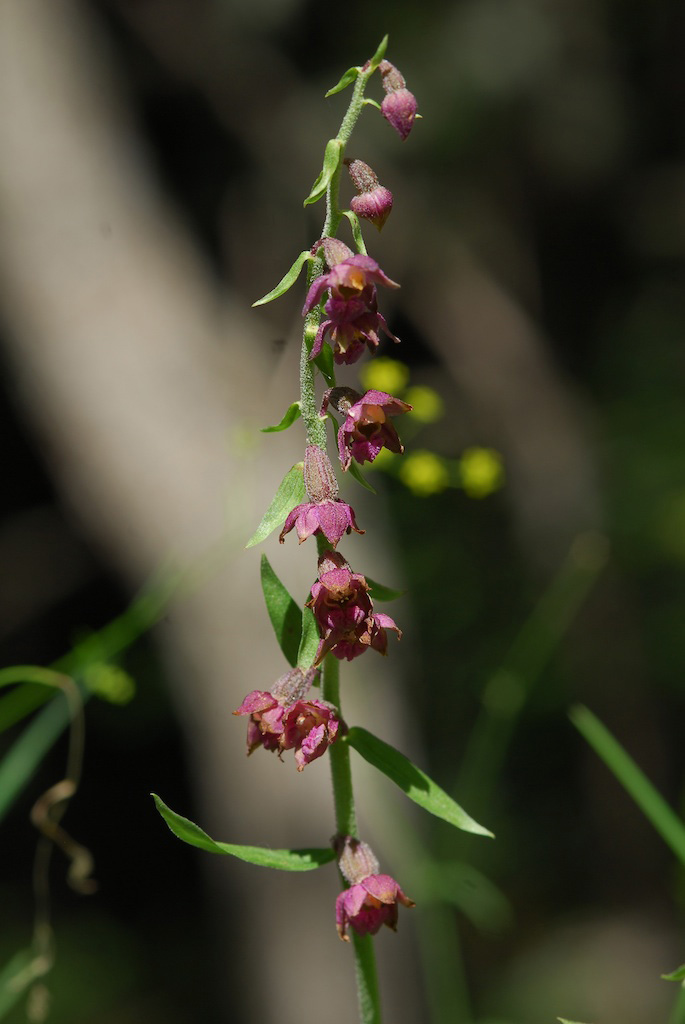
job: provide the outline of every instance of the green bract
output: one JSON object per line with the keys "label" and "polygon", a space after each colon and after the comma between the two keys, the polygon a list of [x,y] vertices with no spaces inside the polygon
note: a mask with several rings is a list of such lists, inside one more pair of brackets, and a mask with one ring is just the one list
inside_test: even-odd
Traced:
{"label": "green bract", "polygon": [[401,753],[363,728],[355,727],[348,731],[346,740],[362,757],[398,785],[410,799],[427,811],[464,831],[494,838],[493,833],[477,823],[457,803],[423,772]]}
{"label": "green bract", "polygon": [[246,544],[246,548],[252,547],[264,540],[275,528],[283,523],[290,511],[303,501],[305,497],[305,488],[303,476],[303,462],[294,465],[288,472],[283,479],[268,509],[255,532]]}
{"label": "green bract", "polygon": [[318,629],[314,615],[310,608],[304,608],[302,615],[302,632],[301,639],[297,656],[297,665],[304,671],[311,667],[315,660],[319,644],[320,638]]}
{"label": "green bract", "polygon": [[253,307],[268,303],[281,296],[290,289],[297,279],[305,262],[311,262],[313,258],[309,250],[304,250],[297,258],[290,269],[272,291],[253,303]]}
{"label": "green bract", "polygon": [[301,414],[301,403],[297,401],[291,404],[281,420],[277,425],[269,426],[265,428],[261,428],[261,432],[279,432],[288,428],[298,419]]}
{"label": "green bract", "polygon": [[247,862],[259,866],[288,871],[305,871],[312,870],[332,861],[335,855],[332,849],[318,848],[294,850],[284,849],[275,849],[229,844],[215,841],[204,832],[199,826],[173,811],[155,794],[151,794],[158,810],[172,832],[179,838],[188,844],[212,853],[230,855]]}
{"label": "green bract", "polygon": [[355,81],[361,70],[360,68],[355,66],[350,68],[345,72],[336,85],[327,91],[325,95],[325,99],[343,90]]}
{"label": "green bract", "polygon": [[343,143],[338,139],[331,139],[326,145],[322,170],[317,177],[308,196],[302,205],[306,206],[314,203],[324,196],[329,185],[340,164],[343,150]]}
{"label": "green bract", "polygon": [[352,232],[355,244],[359,253],[366,255],[367,253],[366,247],[362,235],[358,216],[351,210],[345,210],[343,213],[350,223],[352,228]]}

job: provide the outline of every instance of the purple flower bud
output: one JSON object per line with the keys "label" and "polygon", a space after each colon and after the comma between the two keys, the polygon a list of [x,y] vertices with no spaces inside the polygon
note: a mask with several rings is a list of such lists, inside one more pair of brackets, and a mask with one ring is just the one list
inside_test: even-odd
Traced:
{"label": "purple flower bud", "polygon": [[384,59],[379,66],[386,95],[381,105],[381,113],[400,136],[403,141],[407,138],[413,126],[417,111],[417,102],[412,93],[407,90],[405,81],[398,69]]}
{"label": "purple flower bud", "polygon": [[378,873],[379,863],[368,845],[350,836],[336,840],[334,844],[339,856],[339,866],[342,874],[350,884],[336,899],[336,926],[341,939],[349,941],[347,930],[350,925],[359,935],[376,934],[383,924],[396,931],[398,912],[398,902],[407,907],[412,907],[416,904],[407,897],[399,885],[391,876]]}
{"label": "purple flower bud", "polygon": [[374,460],[383,447],[400,455],[404,450],[394,427],[389,421],[389,417],[406,413],[413,409],[410,405],[383,392],[370,390],[363,396],[348,388],[336,388],[325,391],[321,410],[323,415],[329,403],[346,417],[338,433],[338,447],[341,464],[344,470],[348,469],[352,458],[361,463]]}
{"label": "purple flower bud", "polygon": [[305,452],[303,472],[306,491],[308,496],[312,502],[319,502],[328,499],[336,499],[338,492],[338,487],[332,465],[325,451],[315,445],[307,445]]}
{"label": "purple flower bud", "polygon": [[345,160],[350,174],[359,194],[351,200],[350,206],[353,212],[362,218],[370,220],[380,232],[392,209],[393,199],[391,192],[382,186],[373,170],[366,164],[360,160]]}

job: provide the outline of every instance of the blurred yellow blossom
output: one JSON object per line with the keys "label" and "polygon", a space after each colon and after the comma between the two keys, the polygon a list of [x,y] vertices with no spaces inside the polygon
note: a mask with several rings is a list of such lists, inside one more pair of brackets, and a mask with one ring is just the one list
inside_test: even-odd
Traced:
{"label": "blurred yellow blossom", "polygon": [[449,486],[450,480],[448,467],[444,459],[432,452],[424,450],[420,450],[405,456],[400,466],[399,475],[403,483],[417,496],[426,497],[443,491]]}
{"label": "blurred yellow blossom", "polygon": [[497,490],[504,484],[504,471],[502,457],[498,452],[492,449],[473,447],[464,451],[460,459],[461,484],[466,494],[472,498],[483,498]]}
{"label": "blurred yellow blossom", "polygon": [[411,405],[413,409],[412,416],[419,422],[427,424],[436,422],[444,415],[444,404],[440,395],[432,388],[428,386],[418,385],[409,388],[404,395],[404,400]]}
{"label": "blurred yellow blossom", "polygon": [[404,390],[408,383],[410,374],[409,369],[403,362],[386,357],[378,357],[372,361],[365,364],[360,370],[360,379],[365,390],[378,390],[392,395],[396,395]]}

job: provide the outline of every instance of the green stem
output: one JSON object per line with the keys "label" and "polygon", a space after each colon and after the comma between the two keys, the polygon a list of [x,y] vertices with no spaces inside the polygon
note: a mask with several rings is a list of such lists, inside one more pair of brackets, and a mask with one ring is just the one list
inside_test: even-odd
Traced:
{"label": "green stem", "polygon": [[[300,361],[300,408],[306,430],[307,444],[317,446],[326,452],[326,421],[319,416],[315,390],[315,366],[309,356],[321,322],[322,310],[320,303],[306,315]],[[338,197],[345,148],[364,105],[364,89],[375,68],[360,72],[355,83],[352,97],[336,138],[340,145],[339,161],[328,185],[326,195],[326,213],[321,237],[335,237],[342,217]],[[357,836],[357,828],[351,772],[349,745],[341,740],[329,748],[335,809],[336,831],[341,836]],[[371,936],[362,937],[354,933],[353,940],[360,1020],[361,1024],[382,1024],[374,946]],[[328,654],[323,665],[322,697],[340,710],[339,660]],[[308,265],[307,290],[315,278],[325,272],[324,256],[319,256]]]}
{"label": "green stem", "polygon": [[[329,747],[335,810],[336,832],[341,835],[357,837],[357,829],[350,761],[350,748],[346,742],[337,742]],[[323,699],[333,704],[340,710],[340,690],[339,683],[340,661],[333,655],[328,655],[324,662],[322,688]]]}
{"label": "green stem", "polygon": [[[350,747],[345,741],[331,744],[328,751],[330,759],[335,811],[336,833],[342,836],[357,836],[357,829],[350,761]],[[361,937],[352,929],[360,1024],[381,1024],[381,1013],[375,954],[372,936]],[[340,687],[339,683],[340,661],[330,654],[324,660],[322,687],[322,697],[340,709]]]}
{"label": "green stem", "polygon": [[[315,391],[315,377],[316,369],[309,357],[321,320],[322,311],[320,303],[306,315],[300,363],[301,414],[305,425],[308,445],[314,445],[326,451],[326,425],[319,415]],[[338,165],[330,180],[326,195],[326,213],[321,237],[335,237],[342,215],[339,206],[338,196],[345,148],[364,105],[364,90],[373,70],[361,71],[356,80],[351,100],[336,137],[341,145]],[[325,272],[325,262],[323,256],[319,256],[309,264],[307,275],[307,290],[315,278]]]}

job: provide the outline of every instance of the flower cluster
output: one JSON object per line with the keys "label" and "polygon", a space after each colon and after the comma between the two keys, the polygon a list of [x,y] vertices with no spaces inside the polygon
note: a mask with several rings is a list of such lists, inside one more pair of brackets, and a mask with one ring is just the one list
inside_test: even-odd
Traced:
{"label": "flower cluster", "polygon": [[398,917],[398,903],[411,908],[416,904],[407,897],[399,885],[391,876],[379,873],[379,863],[368,845],[355,838],[348,836],[335,838],[334,845],[338,854],[338,867],[350,886],[338,895],[336,902],[336,922],[338,933],[342,940],[349,941],[347,930],[350,925],[359,935],[376,934],[383,924],[395,931]]}
{"label": "flower cluster", "polygon": [[339,659],[351,660],[372,648],[382,654],[387,654],[388,639],[387,630],[394,630],[400,639],[402,632],[390,616],[374,612],[365,576],[351,572],[349,565],[339,552],[329,551],[320,556],[318,581],[311,588],[311,598],[306,605],[312,608],[321,637],[314,664],[318,666],[328,653],[332,653]]}
{"label": "flower cluster", "polygon": [[280,758],[284,750],[294,749],[297,770],[302,771],[306,765],[324,754],[328,746],[336,740],[339,732],[344,726],[334,706],[324,701],[303,699],[317,673],[314,668],[304,674],[299,668],[295,668],[278,679],[270,691],[253,691],[246,696],[242,704],[233,714],[250,716],[247,735],[247,751],[249,755],[261,745],[267,750],[277,751]]}
{"label": "flower cluster", "polygon": [[390,331],[384,318],[377,310],[376,284],[398,289],[398,284],[387,277],[374,259],[361,253],[355,254],[344,244],[335,239],[324,238],[312,248],[322,246],[329,270],[315,279],[310,286],[303,309],[304,316],[317,306],[327,290],[329,295],[324,307],[326,317],[319,327],[309,357],[313,359],[320,354],[325,337],[329,332],[335,362],[339,364],[352,364],[360,358],[366,345],[372,354],[379,346],[379,330],[383,330],[395,342],[399,341]]}

